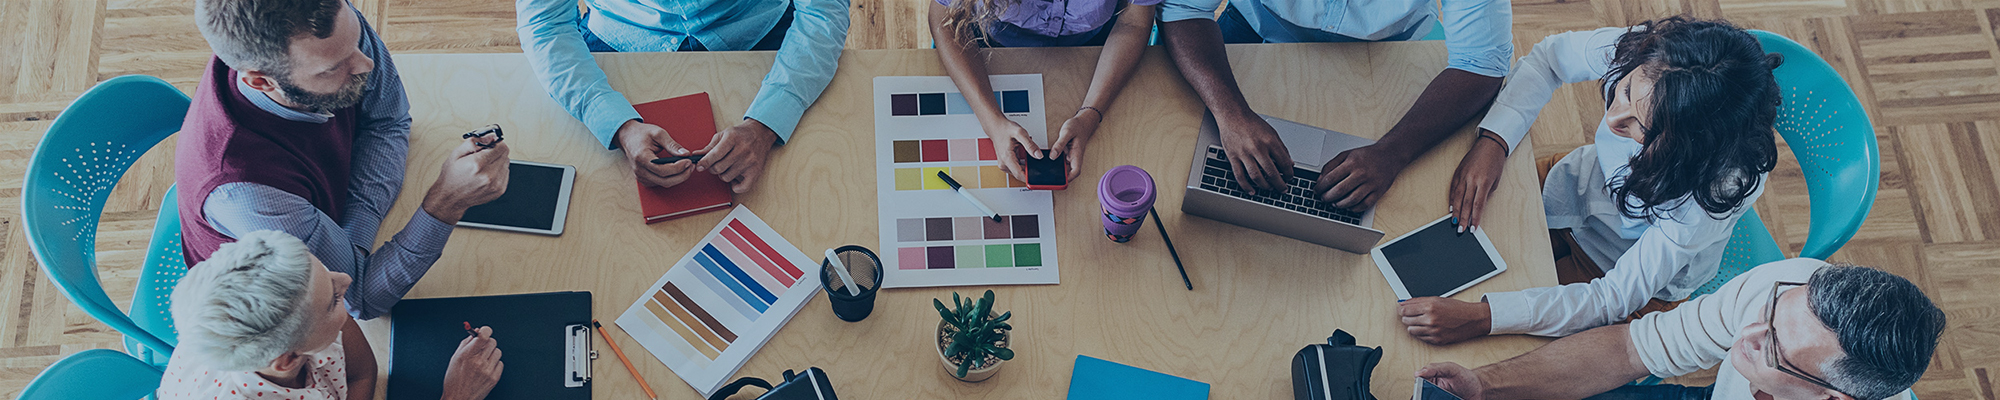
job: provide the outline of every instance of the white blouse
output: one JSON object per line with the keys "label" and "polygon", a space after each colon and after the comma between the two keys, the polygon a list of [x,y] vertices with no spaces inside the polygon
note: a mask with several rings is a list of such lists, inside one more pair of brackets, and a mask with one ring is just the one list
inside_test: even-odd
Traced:
{"label": "white blouse", "polygon": [[344,400],[348,392],[344,349],[337,335],[332,344],[326,348],[310,354],[309,369],[301,372],[309,375],[306,387],[296,389],[282,387],[265,379],[254,372],[233,372],[213,370],[199,360],[192,359],[187,352],[177,352],[170,359],[160,386],[154,395],[163,400]]}

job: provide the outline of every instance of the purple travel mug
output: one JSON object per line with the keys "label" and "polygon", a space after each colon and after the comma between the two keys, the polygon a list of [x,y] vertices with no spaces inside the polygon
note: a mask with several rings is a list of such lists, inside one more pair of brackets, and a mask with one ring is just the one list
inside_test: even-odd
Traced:
{"label": "purple travel mug", "polygon": [[1108,239],[1118,243],[1127,242],[1140,228],[1156,197],[1153,179],[1147,172],[1136,166],[1124,165],[1110,169],[1101,178],[1098,187],[1098,193],[1103,213],[1102,222]]}

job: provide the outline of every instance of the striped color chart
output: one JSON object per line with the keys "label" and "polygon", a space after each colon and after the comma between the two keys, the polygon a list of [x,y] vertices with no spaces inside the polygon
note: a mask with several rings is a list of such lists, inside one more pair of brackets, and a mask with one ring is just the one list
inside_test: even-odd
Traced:
{"label": "striped color chart", "polygon": [[617,322],[637,341],[696,388],[711,391],[708,380],[727,378],[817,290],[818,275],[805,273],[811,261],[773,233],[742,206],[735,211],[627,310]]}

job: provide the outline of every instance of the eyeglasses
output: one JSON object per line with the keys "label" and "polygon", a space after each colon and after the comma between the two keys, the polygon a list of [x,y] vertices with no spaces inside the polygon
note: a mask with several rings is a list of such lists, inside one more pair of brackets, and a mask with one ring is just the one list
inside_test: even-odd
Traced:
{"label": "eyeglasses", "polygon": [[504,136],[500,125],[496,124],[490,124],[484,127],[462,135],[462,139],[467,139],[477,137],[483,137],[489,133],[494,136],[494,140],[487,142],[475,142],[476,146],[489,149],[496,147],[498,143],[504,140]]}
{"label": "eyeglasses", "polygon": [[[1799,370],[1788,361],[1783,359],[1783,351],[1777,340],[1774,321],[1777,308],[1777,300],[1783,288],[1804,286],[1806,283],[1778,281],[1774,283],[1771,298],[1767,307],[1768,311],[1765,319],[1766,329],[1767,366],[1821,387],[1845,394],[1846,393],[1825,380]],[[1848,394],[1851,398],[1855,396]]]}

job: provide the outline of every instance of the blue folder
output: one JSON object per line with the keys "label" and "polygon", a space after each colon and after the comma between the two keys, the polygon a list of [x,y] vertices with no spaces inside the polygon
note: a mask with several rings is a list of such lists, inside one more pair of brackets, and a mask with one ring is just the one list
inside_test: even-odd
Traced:
{"label": "blue folder", "polygon": [[1123,399],[1172,400],[1192,400],[1209,398],[1209,384],[1082,355],[1078,355],[1073,370],[1067,400],[1116,400]]}

